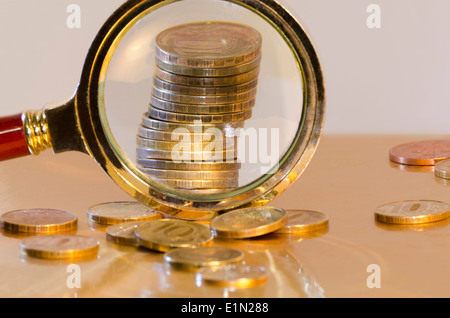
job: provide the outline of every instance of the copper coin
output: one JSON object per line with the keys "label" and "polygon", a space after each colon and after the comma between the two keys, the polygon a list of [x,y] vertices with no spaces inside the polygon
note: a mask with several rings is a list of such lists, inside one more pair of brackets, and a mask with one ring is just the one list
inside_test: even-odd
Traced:
{"label": "copper coin", "polygon": [[33,233],[51,233],[63,231],[71,231],[77,227],[77,217],[70,212],[51,209],[26,209],[22,210],[19,210],[8,212],[2,215],[3,228],[11,231]]}
{"label": "copper coin", "polygon": [[442,160],[450,158],[450,140],[428,140],[424,141],[420,141],[403,144],[391,148],[390,153],[390,160],[402,164],[410,165],[431,166]]}
{"label": "copper coin", "polygon": [[29,256],[33,257],[58,260],[69,259],[78,259],[91,258],[97,255],[99,247],[99,242],[93,238],[76,235],[50,235],[46,236],[33,236],[22,241],[20,244],[22,251]]}

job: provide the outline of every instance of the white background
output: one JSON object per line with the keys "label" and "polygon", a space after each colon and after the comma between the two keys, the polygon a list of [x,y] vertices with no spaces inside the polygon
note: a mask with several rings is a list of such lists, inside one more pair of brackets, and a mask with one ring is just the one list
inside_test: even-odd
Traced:
{"label": "white background", "polygon": [[[324,132],[329,134],[346,133],[405,134],[448,134],[450,118],[450,18],[450,1],[446,0],[384,0],[374,1],[352,0],[281,0],[282,4],[298,19],[307,31],[316,47],[324,70],[327,89],[327,108]],[[65,101],[74,93],[80,76],[85,56],[96,33],[107,18],[124,1],[118,0],[38,0],[0,0],[0,115],[8,115],[30,109],[39,109],[46,105]],[[377,3],[381,8],[381,29],[369,29],[365,23],[369,13],[365,12],[370,3]],[[81,6],[81,29],[69,29],[65,21],[69,15],[66,10],[71,2]]]}

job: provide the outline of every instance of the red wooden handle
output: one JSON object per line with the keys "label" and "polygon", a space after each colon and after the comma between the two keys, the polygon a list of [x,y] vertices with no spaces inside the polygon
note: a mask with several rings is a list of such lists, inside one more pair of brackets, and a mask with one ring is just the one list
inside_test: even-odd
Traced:
{"label": "red wooden handle", "polygon": [[17,114],[10,116],[0,118],[0,160],[6,160],[24,156],[31,154],[28,147],[23,125],[22,114]]}

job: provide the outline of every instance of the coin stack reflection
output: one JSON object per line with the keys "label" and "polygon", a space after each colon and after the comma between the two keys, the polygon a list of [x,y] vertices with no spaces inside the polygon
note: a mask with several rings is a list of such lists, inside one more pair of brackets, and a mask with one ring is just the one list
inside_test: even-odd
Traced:
{"label": "coin stack reflection", "polygon": [[256,96],[261,57],[261,35],[253,28],[240,24],[217,22],[201,22],[181,25],[163,31],[156,37],[155,54],[156,67],[154,72],[151,98],[148,112],[144,114],[137,138],[137,163],[140,169],[153,179],[175,188],[211,192],[235,188],[239,186],[239,171],[241,166],[237,159],[239,128],[244,128],[244,122],[251,118]]}

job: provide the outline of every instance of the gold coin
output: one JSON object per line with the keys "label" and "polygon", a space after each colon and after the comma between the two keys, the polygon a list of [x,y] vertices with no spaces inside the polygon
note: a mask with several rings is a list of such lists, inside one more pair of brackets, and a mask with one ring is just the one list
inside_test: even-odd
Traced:
{"label": "gold coin", "polygon": [[449,159],[438,162],[434,167],[435,175],[440,178],[446,179],[450,179],[450,159]]}
{"label": "gold coin", "polygon": [[207,96],[233,95],[242,93],[253,90],[257,87],[258,78],[253,79],[252,81],[236,85],[227,86],[211,87],[203,87],[191,86],[176,84],[164,81],[155,76],[153,78],[153,86],[160,90],[182,95]]}
{"label": "gold coin", "polygon": [[155,140],[166,141],[180,141],[189,140],[196,143],[209,143],[218,140],[228,144],[237,143],[238,131],[236,131],[235,135],[226,135],[221,132],[215,135],[216,132],[206,130],[205,132],[201,133],[193,133],[180,131],[176,130],[169,132],[151,129],[139,125],[138,130],[138,136],[143,138]]}
{"label": "gold coin", "polygon": [[141,168],[159,169],[166,170],[172,170],[205,171],[214,171],[235,170],[239,170],[241,167],[241,163],[235,162],[194,162],[178,163],[171,161],[160,160],[146,159],[137,159],[137,165]]}
{"label": "gold coin", "polygon": [[19,210],[8,212],[2,215],[2,219],[3,227],[7,230],[16,232],[39,233],[45,233],[68,232],[77,228],[77,217],[70,212],[51,209],[25,209],[23,210]]}
{"label": "gold coin", "polygon": [[238,263],[242,261],[244,256],[243,252],[232,248],[217,246],[202,246],[204,247],[188,248],[179,248],[165,253],[164,258],[165,261],[175,267],[188,270],[195,270],[202,267],[214,267],[227,265],[233,263]]}
{"label": "gold coin", "polygon": [[88,208],[87,211],[88,220],[95,223],[111,225],[125,222],[153,220],[162,218],[161,214],[153,209],[138,202],[132,201],[120,201],[118,202],[109,202],[95,205]]}
{"label": "gold coin", "polygon": [[257,91],[256,87],[247,91],[239,93],[227,95],[184,95],[177,93],[161,89],[157,87],[153,86],[152,95],[158,98],[166,101],[180,103],[184,104],[203,105],[219,105],[226,104],[237,103],[245,101],[252,99],[256,97]]}
{"label": "gold coin", "polygon": [[158,251],[165,252],[178,247],[190,247],[188,248],[211,245],[213,241],[213,237],[211,231],[206,226],[188,221],[172,219],[163,219],[159,220],[148,221],[138,226],[135,232],[140,245],[147,248]]}
{"label": "gold coin", "polygon": [[172,73],[177,74],[188,76],[209,77],[218,77],[238,75],[239,74],[248,72],[255,69],[260,65],[261,61],[261,55],[255,59],[251,61],[244,64],[240,64],[235,66],[219,68],[199,68],[193,67],[183,66],[176,64],[168,63],[156,57],[155,61],[157,66],[162,69]]}
{"label": "gold coin", "polygon": [[141,224],[147,221],[138,221],[136,222],[126,222],[118,224],[112,225],[106,228],[106,236],[108,241],[118,244],[123,245],[135,246],[139,246],[135,233],[135,229]]}
{"label": "gold coin", "polygon": [[286,222],[286,213],[284,209],[267,206],[263,206],[261,207],[257,207],[245,208],[227,212],[214,218],[211,222],[211,228],[214,234],[219,237],[234,238],[248,238],[263,235],[280,229]]}
{"label": "gold coin", "polygon": [[219,105],[211,104],[202,105],[200,104],[186,104],[178,103],[160,99],[152,95],[150,103],[153,107],[158,109],[176,113],[182,113],[196,115],[217,115],[231,113],[241,112],[251,110],[255,105],[256,100],[253,98],[247,100],[234,103],[224,104],[217,104]]}
{"label": "gold coin", "polygon": [[182,140],[178,141],[165,141],[155,140],[144,138],[138,136],[136,139],[136,143],[137,147],[147,148],[153,150],[175,151],[179,151],[180,147],[184,151],[190,151],[194,152],[199,151],[206,151],[213,147],[212,151],[233,150],[237,149],[237,142],[234,141],[234,139],[228,140],[219,140],[215,141],[203,142],[200,138],[200,143],[195,140],[187,141]]}
{"label": "gold coin", "polygon": [[227,122],[214,124],[204,123],[200,122],[192,124],[182,123],[175,123],[167,122],[150,118],[147,116],[142,116],[142,122],[143,126],[147,128],[169,132],[173,132],[175,130],[178,132],[182,132],[202,133],[206,132],[207,134],[209,128],[221,130],[223,135],[228,136],[236,136],[236,130],[239,128],[243,128],[246,122]]}
{"label": "gold coin", "polygon": [[93,238],[77,235],[65,235],[59,234],[57,235],[33,236],[23,240],[20,244],[22,251],[28,255],[28,256],[40,258],[58,260],[79,259],[92,258],[98,254],[99,242]]}
{"label": "gold coin", "polygon": [[428,200],[405,200],[407,201],[402,201],[385,204],[376,208],[375,211],[375,219],[381,222],[395,224],[419,224],[439,221],[448,218],[450,215],[450,205],[444,202]]}
{"label": "gold coin", "polygon": [[171,170],[152,169],[144,168],[139,169],[146,174],[153,177],[158,178],[168,179],[172,179],[195,180],[203,179],[208,180],[218,180],[235,179],[239,178],[239,170],[231,171],[193,171]]}
{"label": "gold coin", "polygon": [[170,187],[186,189],[192,190],[205,189],[224,189],[235,188],[239,186],[239,179],[215,180],[205,180],[197,179],[199,180],[177,179],[173,179],[159,178],[153,177],[151,178],[166,185]]}
{"label": "gold coin", "polygon": [[136,154],[137,158],[142,159],[152,159],[171,160],[175,162],[234,162],[237,158],[237,149],[223,150],[215,150],[195,151],[191,151],[180,149],[176,151],[162,150],[156,150],[140,147],[136,147]]}
{"label": "gold coin", "polygon": [[207,124],[216,124],[234,122],[241,122],[250,119],[252,115],[252,109],[240,112],[230,113],[225,114],[203,115],[197,115],[177,113],[170,112],[158,109],[150,106],[148,114],[151,118],[164,121],[184,123],[194,123],[200,121]]}
{"label": "gold coin", "polygon": [[199,77],[185,76],[168,72],[160,68],[156,67],[155,70],[154,75],[162,80],[176,84],[184,85],[188,86],[207,87],[228,86],[237,85],[252,81],[258,77],[260,70],[260,66],[257,66],[256,68],[248,72],[240,74],[230,76],[214,77]]}
{"label": "gold coin", "polygon": [[197,278],[206,283],[222,287],[245,288],[257,286],[263,284],[267,281],[267,276],[266,271],[263,267],[240,264],[231,264],[219,267],[206,267],[202,268],[197,271]]}
{"label": "gold coin", "polygon": [[206,21],[179,25],[165,30],[157,35],[155,55],[161,60],[175,64],[198,68],[217,68],[230,67],[251,61],[261,55],[262,38],[260,33],[255,29],[249,26],[241,24],[225,22]]}
{"label": "gold coin", "polygon": [[293,234],[311,232],[320,231],[328,228],[329,219],[328,216],[320,212],[305,210],[287,210],[286,212],[287,218],[286,223],[283,227],[273,233],[288,234]]}

